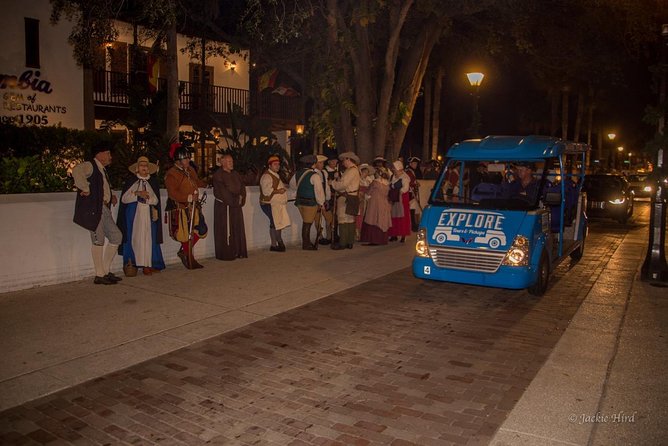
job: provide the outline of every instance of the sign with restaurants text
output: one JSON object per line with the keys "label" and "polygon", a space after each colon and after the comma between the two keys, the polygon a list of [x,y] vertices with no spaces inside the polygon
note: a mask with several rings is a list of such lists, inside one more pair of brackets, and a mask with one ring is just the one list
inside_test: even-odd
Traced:
{"label": "sign with restaurants text", "polygon": [[27,125],[52,125],[61,123],[68,112],[68,106],[58,102],[58,95],[54,94],[55,88],[49,80],[43,77],[39,70],[28,69],[19,74],[0,74],[0,96],[2,103],[0,110],[0,121],[4,124]]}

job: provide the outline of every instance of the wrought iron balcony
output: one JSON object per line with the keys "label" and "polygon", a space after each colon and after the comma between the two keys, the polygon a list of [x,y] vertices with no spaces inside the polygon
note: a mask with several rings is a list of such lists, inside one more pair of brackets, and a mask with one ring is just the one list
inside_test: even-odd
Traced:
{"label": "wrought iron balcony", "polygon": [[[188,116],[188,112],[206,112],[226,115],[230,113],[230,104],[238,105],[244,115],[267,119],[280,123],[288,128],[301,120],[303,115],[301,98],[281,96],[267,91],[253,95],[251,107],[251,95],[248,90],[205,84],[196,84],[185,81],[178,81],[179,89],[180,111],[186,112],[183,117]],[[105,71],[95,71],[94,76],[94,101],[97,107],[107,110],[116,108],[119,113],[122,109],[129,109],[132,98],[139,98],[146,106],[152,99],[152,90],[146,73],[129,73]],[[167,87],[166,79],[159,77],[157,91],[165,91]]]}

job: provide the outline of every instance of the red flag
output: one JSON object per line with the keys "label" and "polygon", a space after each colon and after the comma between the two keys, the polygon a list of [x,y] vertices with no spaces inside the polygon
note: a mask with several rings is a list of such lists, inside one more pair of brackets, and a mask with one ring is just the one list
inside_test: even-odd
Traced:
{"label": "red flag", "polygon": [[268,71],[261,76],[258,81],[258,86],[260,92],[267,88],[274,88],[276,80],[279,70],[277,69],[273,69]]}
{"label": "red flag", "polygon": [[156,58],[148,54],[147,61],[148,85],[151,93],[156,92],[158,88],[159,68],[159,64],[157,58]]}
{"label": "red flag", "polygon": [[300,96],[300,93],[294,89],[288,86],[282,85],[281,85],[271,92],[277,94],[284,96],[291,97],[295,97]]}

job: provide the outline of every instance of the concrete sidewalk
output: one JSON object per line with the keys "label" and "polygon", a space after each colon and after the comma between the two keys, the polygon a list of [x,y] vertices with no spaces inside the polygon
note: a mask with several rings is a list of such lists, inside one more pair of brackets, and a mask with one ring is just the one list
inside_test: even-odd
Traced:
{"label": "concrete sidewalk", "polygon": [[414,248],[414,237],[405,242],[373,247],[357,245],[351,250],[334,251],[325,246],[316,251],[304,251],[291,245],[285,253],[262,251],[251,252],[248,259],[226,262],[210,259],[202,261],[205,269],[188,271],[179,263],[156,275],[127,278],[113,286],[94,285],[88,280],[8,293],[0,295],[0,335],[3,359],[0,363],[0,411],[161,355],[305,304],[409,266]]}
{"label": "concrete sidewalk", "polygon": [[[384,247],[356,246],[354,250],[308,252],[292,247],[286,253],[252,252],[249,259],[227,262],[206,259],[203,270],[187,271],[177,264],[157,276],[127,278],[117,286],[92,286],[90,280],[0,295],[0,338],[3,344],[3,361],[0,366],[0,409],[5,409],[258,321],[409,266],[412,256],[414,239],[402,244],[394,243]],[[565,445],[664,444],[667,433],[668,379],[662,369],[668,349],[668,289],[653,287],[639,280],[639,270],[646,252],[648,207],[638,209],[635,225],[606,227],[605,237],[614,238],[617,248],[608,260],[595,259],[591,279],[581,285],[586,296],[550,356],[521,395],[509,415],[490,444],[498,445]],[[593,249],[585,255],[592,258],[600,254]],[[560,296],[552,290],[552,298]]]}
{"label": "concrete sidewalk", "polygon": [[636,217],[636,224],[623,237],[622,243],[598,275],[592,288],[548,359],[498,431],[491,444],[496,446],[517,445],[656,445],[665,444],[668,433],[668,376],[665,372],[665,361],[668,356],[668,288],[651,286],[640,280],[640,271],[647,249],[649,209],[645,207]]}

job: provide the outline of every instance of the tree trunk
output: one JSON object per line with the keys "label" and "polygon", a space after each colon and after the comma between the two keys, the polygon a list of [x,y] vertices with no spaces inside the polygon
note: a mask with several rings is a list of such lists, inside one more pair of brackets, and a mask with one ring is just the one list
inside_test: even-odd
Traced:
{"label": "tree trunk", "polygon": [[179,93],[178,88],[177,37],[176,24],[172,24],[167,33],[167,52],[166,56],[167,74],[167,101],[166,124],[166,136],[170,142],[178,142],[179,138]]}
{"label": "tree trunk", "polygon": [[[395,89],[395,78],[397,58],[399,53],[400,35],[408,13],[413,3],[413,0],[408,0],[401,6],[400,10],[393,9],[390,15],[390,35],[385,54],[378,106],[376,127],[375,131],[376,155],[380,155],[379,151],[385,151],[388,137],[388,129],[390,129],[390,112],[398,109],[394,107],[391,107],[393,96],[402,94],[401,89]],[[421,74],[416,88],[419,90],[426,65]],[[392,160],[396,157],[392,149]],[[411,112],[413,107],[409,107]],[[427,61],[429,56],[427,52]],[[396,141],[392,142],[396,145]]]}
{"label": "tree trunk", "polygon": [[355,33],[357,38],[358,46],[351,51],[351,58],[353,62],[353,73],[355,81],[355,96],[357,107],[356,123],[357,137],[356,143],[358,156],[364,161],[371,161],[374,153],[373,124],[376,91],[373,86],[372,79],[372,72],[371,51],[369,43],[368,28],[357,24],[355,27]]}
{"label": "tree trunk", "polygon": [[550,132],[550,136],[556,136],[557,132],[558,124],[558,118],[559,120],[558,114],[559,100],[560,98],[558,90],[554,88],[552,88],[549,93],[550,97],[551,105],[551,111]]}
{"label": "tree trunk", "polygon": [[346,80],[350,78],[350,70],[349,66],[344,66],[345,80],[338,85],[339,97],[343,99],[340,104],[340,116],[341,139],[337,139],[337,142],[343,142],[343,147],[338,144],[338,153],[349,151],[356,152],[355,141],[355,134],[352,122],[352,114],[347,104],[350,99],[348,84]]}
{"label": "tree trunk", "polygon": [[585,103],[584,94],[581,88],[578,91],[578,100],[576,116],[574,131],[573,140],[575,142],[579,142],[580,140],[581,125],[584,112],[584,101]]}
{"label": "tree trunk", "polygon": [[[603,139],[604,141],[603,134],[603,129],[599,128],[597,135],[597,158],[599,161],[599,167],[603,167]],[[607,166],[607,161],[606,164]]]}
{"label": "tree trunk", "polygon": [[590,147],[590,151],[587,153],[586,168],[590,170],[591,164],[591,159],[593,155],[591,148],[592,143],[593,121],[593,115],[595,106],[594,103],[594,93],[593,89],[590,84],[588,91],[587,118],[587,143]]}
{"label": "tree trunk", "polygon": [[440,35],[442,28],[442,23],[435,15],[424,26],[414,44],[415,49],[407,54],[407,58],[402,63],[397,82],[392,99],[390,109],[395,113],[403,113],[394,123],[394,128],[389,129],[390,135],[388,147],[388,157],[393,158],[398,157],[410,119],[428,63],[431,53]]}
{"label": "tree trunk", "polygon": [[343,19],[339,24],[339,10],[336,0],[327,0],[327,29],[328,35],[327,40],[329,53],[334,59],[340,61],[343,68],[344,74],[343,79],[334,86],[339,100],[339,118],[334,130],[334,135],[337,145],[337,149],[339,153],[346,151],[355,151],[354,131],[352,125],[352,116],[346,103],[351,102],[347,80],[350,79],[350,64],[343,60],[341,47],[338,42],[338,32],[339,26],[344,29],[346,25]]}
{"label": "tree trunk", "polygon": [[568,137],[569,112],[569,90],[566,86],[562,90],[562,123],[561,138],[567,141]]}
{"label": "tree trunk", "polygon": [[94,82],[93,77],[94,75],[92,67],[88,66],[84,66],[83,71],[83,114],[84,122],[83,120],[84,130],[94,130],[95,128],[94,92]]}
{"label": "tree trunk", "polygon": [[443,66],[439,66],[435,80],[434,93],[432,117],[432,138],[431,155],[430,159],[437,159],[438,154],[440,127],[440,112],[442,89],[442,83],[444,74],[444,70]]}
{"label": "tree trunk", "polygon": [[423,96],[424,97],[423,106],[424,111],[423,130],[422,161],[425,161],[429,159],[432,148],[431,136],[432,124],[432,86],[434,82],[434,76],[424,77],[423,82],[424,89]]}
{"label": "tree trunk", "polygon": [[[200,104],[199,111],[202,118],[208,111],[208,85],[205,81],[206,65],[206,38],[202,35],[201,40],[200,76],[200,83],[199,87],[200,99]],[[204,129],[203,125],[200,129],[200,153],[199,174],[202,178],[206,177],[207,172],[206,153],[206,133],[208,133],[208,129]]]}

